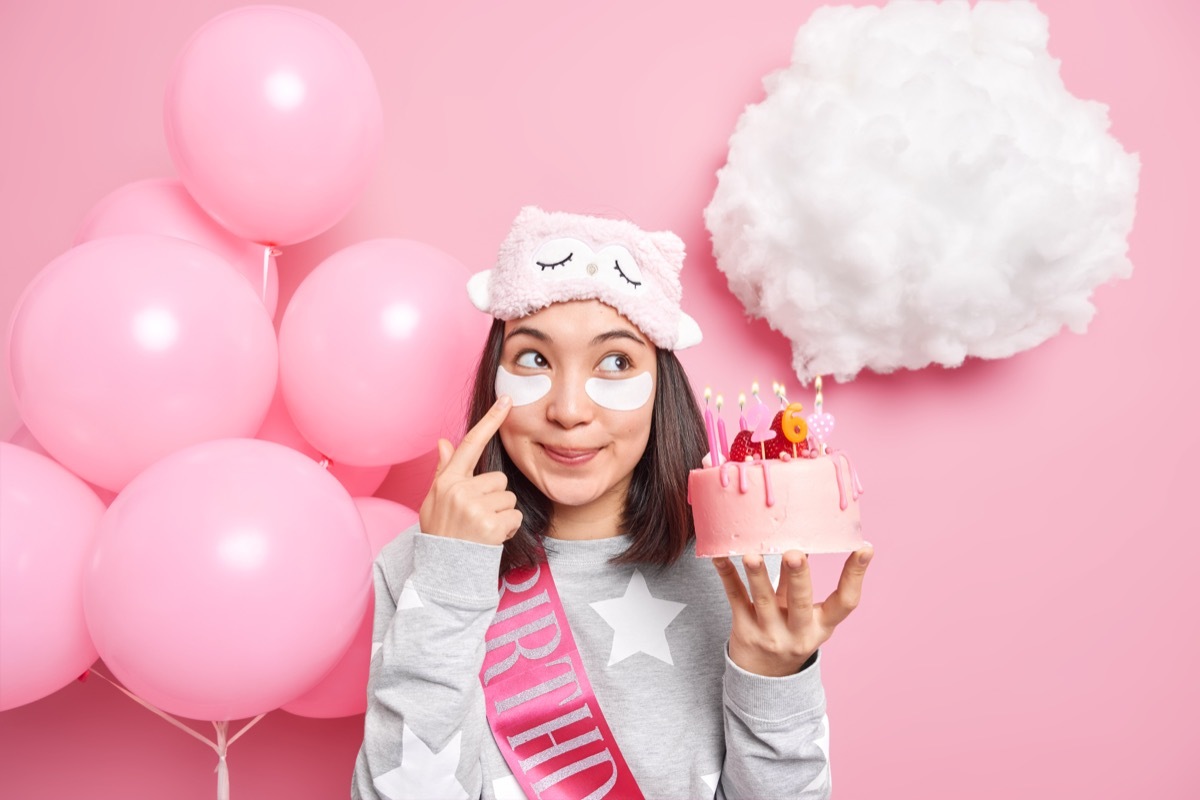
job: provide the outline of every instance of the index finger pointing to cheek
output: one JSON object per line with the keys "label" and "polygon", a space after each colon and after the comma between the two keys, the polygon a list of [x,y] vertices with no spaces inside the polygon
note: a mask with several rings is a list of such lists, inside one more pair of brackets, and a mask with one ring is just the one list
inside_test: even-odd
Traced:
{"label": "index finger pointing to cheek", "polygon": [[512,399],[507,395],[501,395],[484,416],[466,433],[447,466],[447,470],[453,470],[461,475],[468,476],[472,474],[482,455],[487,444],[500,428],[512,407]]}

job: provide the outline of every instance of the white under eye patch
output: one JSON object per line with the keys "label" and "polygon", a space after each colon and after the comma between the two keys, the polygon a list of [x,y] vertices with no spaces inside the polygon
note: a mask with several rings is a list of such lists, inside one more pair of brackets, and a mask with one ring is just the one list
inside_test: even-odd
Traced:
{"label": "white under eye patch", "polygon": [[610,379],[592,378],[586,381],[585,390],[592,401],[605,408],[617,411],[631,411],[642,407],[649,399],[653,391],[653,379],[649,372],[644,372],[631,378],[625,379]]}
{"label": "white under eye patch", "polygon": [[551,381],[549,376],[543,374],[527,376],[514,375],[501,366],[498,370],[495,385],[496,396],[507,394],[512,398],[514,406],[528,405],[536,402],[548,394],[551,388]]}

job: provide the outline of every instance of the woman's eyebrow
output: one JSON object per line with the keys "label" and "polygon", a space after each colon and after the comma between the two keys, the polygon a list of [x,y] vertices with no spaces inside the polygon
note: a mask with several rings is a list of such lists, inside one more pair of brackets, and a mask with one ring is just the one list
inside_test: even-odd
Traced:
{"label": "woman's eyebrow", "polygon": [[524,326],[518,326],[510,331],[505,337],[505,342],[513,337],[520,334],[525,334],[543,342],[550,342],[551,338],[545,333],[535,328]]}
{"label": "woman's eyebrow", "polygon": [[590,342],[592,346],[600,344],[616,339],[629,339],[641,345],[645,346],[645,342],[631,331],[627,329],[614,329],[598,335]]}

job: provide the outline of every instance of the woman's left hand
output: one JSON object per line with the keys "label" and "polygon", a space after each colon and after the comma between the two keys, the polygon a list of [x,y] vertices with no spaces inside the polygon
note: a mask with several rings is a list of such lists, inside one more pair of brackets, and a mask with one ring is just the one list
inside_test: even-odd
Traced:
{"label": "woman's left hand", "polygon": [[806,555],[798,550],[789,550],[783,556],[778,589],[772,587],[762,556],[748,555],[742,557],[750,593],[729,558],[714,558],[713,563],[723,582],[732,611],[732,629],[729,642],[729,655],[732,661],[746,671],[765,676],[778,677],[795,674],[859,603],[866,569],[874,549],[869,545],[851,554],[846,562],[836,590],[823,602],[813,604],[811,578]]}

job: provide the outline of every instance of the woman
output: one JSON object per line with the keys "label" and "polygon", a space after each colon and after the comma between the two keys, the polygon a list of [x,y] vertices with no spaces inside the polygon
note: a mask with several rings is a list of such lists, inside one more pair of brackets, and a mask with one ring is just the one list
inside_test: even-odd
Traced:
{"label": "woman", "polygon": [[760,556],[744,557],[745,584],[729,559],[697,560],[686,493],[688,470],[699,466],[706,444],[699,410],[674,350],[699,342],[699,328],[679,307],[683,243],[671,233],[646,233],[627,222],[526,209],[518,217],[493,270],[472,277],[468,289],[476,305],[496,317],[476,375],[469,430],[457,449],[440,440],[436,476],[420,511],[419,528],[403,532],[377,559],[375,640],[365,732],[351,795],[366,798],[685,798],[813,798],[829,796],[828,725],[817,649],[858,602],[870,547],[850,556],[836,592],[814,606],[806,557],[796,550],[784,554],[777,591]]}

